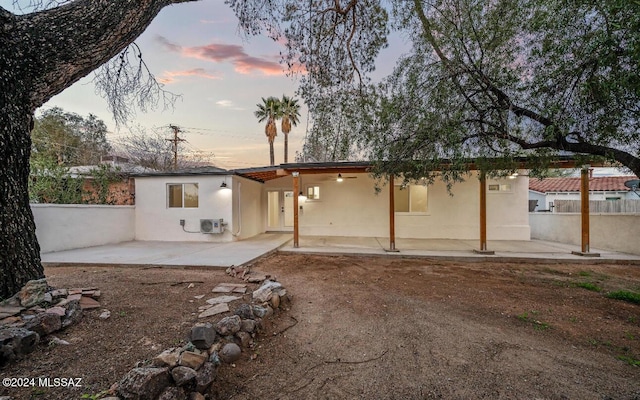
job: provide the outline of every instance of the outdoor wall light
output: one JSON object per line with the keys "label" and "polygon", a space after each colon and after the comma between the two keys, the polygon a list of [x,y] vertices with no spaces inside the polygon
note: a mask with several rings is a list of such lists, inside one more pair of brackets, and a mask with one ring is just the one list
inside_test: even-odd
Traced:
{"label": "outdoor wall light", "polygon": [[337,178],[336,181],[339,182],[343,182],[343,178],[341,174],[342,173],[339,173]]}
{"label": "outdoor wall light", "polygon": [[300,202],[304,202],[302,203],[306,202],[307,198],[301,190],[298,195],[298,201]]}
{"label": "outdoor wall light", "polygon": [[221,183],[220,188],[221,189],[230,189],[228,190],[232,189],[227,185],[226,181],[226,177],[225,180]]}

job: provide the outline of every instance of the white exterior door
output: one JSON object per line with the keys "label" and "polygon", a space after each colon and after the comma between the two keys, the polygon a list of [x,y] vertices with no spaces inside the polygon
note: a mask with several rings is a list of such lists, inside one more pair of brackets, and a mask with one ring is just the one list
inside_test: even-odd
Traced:
{"label": "white exterior door", "polygon": [[267,192],[267,197],[268,201],[267,208],[267,231],[289,231],[293,229],[293,191],[285,190],[273,190]]}

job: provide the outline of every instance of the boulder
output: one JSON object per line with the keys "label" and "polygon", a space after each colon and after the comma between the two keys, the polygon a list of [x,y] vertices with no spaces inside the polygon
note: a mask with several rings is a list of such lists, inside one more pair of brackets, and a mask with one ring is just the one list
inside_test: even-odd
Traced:
{"label": "boulder", "polygon": [[63,329],[79,322],[82,317],[83,312],[80,305],[79,300],[72,300],[67,303],[66,306],[65,316],[62,320],[62,327]]}
{"label": "boulder", "polygon": [[144,367],[131,369],[123,378],[118,385],[117,393],[119,397],[125,400],[154,400],[171,384],[168,368]]}
{"label": "boulder", "polygon": [[19,356],[30,353],[34,350],[39,341],[40,337],[37,333],[24,328],[8,328],[0,330],[0,367]]}
{"label": "boulder", "polygon": [[196,391],[200,393],[205,393],[209,387],[213,382],[216,376],[216,365],[210,362],[206,362],[200,369],[197,373],[196,380]]}
{"label": "boulder", "polygon": [[44,301],[45,294],[47,291],[47,282],[45,278],[40,279],[28,281],[18,294],[18,299],[20,300],[20,304],[24,307],[31,307],[40,303]]}
{"label": "boulder", "polygon": [[184,366],[177,366],[171,370],[171,375],[174,381],[177,386],[183,386],[194,380],[195,380],[197,374],[195,370],[191,368]]}
{"label": "boulder", "polygon": [[246,332],[240,331],[235,334],[236,336],[240,341],[241,348],[242,347],[247,348],[251,345],[252,341],[252,338],[250,334]]}
{"label": "boulder", "polygon": [[61,329],[62,325],[60,316],[52,313],[45,312],[40,314],[36,315],[36,317],[30,320],[25,324],[25,328],[35,332],[41,337],[43,337]]}
{"label": "boulder", "polygon": [[187,395],[184,390],[184,389],[177,387],[170,386],[165,389],[156,400],[186,400],[188,399]]}
{"label": "boulder", "polygon": [[243,303],[234,311],[234,315],[238,315],[241,319],[252,319],[255,317],[252,308],[249,304]]}
{"label": "boulder", "polygon": [[273,293],[279,294],[283,289],[282,285],[278,282],[273,281],[269,280],[265,280],[259,288],[253,292],[253,297],[254,301],[259,302],[265,302],[269,301]]}
{"label": "boulder", "polygon": [[255,331],[256,327],[256,322],[252,319],[243,319],[241,322],[241,329],[239,329],[243,332],[252,333]]}
{"label": "boulder", "polygon": [[280,302],[280,297],[277,293],[273,293],[269,302],[270,305],[275,309],[279,308]]}
{"label": "boulder", "polygon": [[253,312],[256,317],[263,318],[267,315],[268,311],[266,307],[256,305],[254,306],[253,307]]}
{"label": "boulder", "polygon": [[240,358],[241,354],[241,348],[237,344],[233,343],[226,343],[222,348],[219,354],[221,360],[228,364],[232,363],[236,361]]}
{"label": "boulder", "polygon": [[216,325],[216,331],[222,336],[232,335],[239,331],[241,323],[241,319],[237,314],[232,316],[226,317],[220,320]]}
{"label": "boulder", "polygon": [[207,324],[193,326],[191,330],[190,340],[194,345],[197,349],[205,350],[209,348],[215,342],[216,338],[216,331],[210,323],[205,323]]}

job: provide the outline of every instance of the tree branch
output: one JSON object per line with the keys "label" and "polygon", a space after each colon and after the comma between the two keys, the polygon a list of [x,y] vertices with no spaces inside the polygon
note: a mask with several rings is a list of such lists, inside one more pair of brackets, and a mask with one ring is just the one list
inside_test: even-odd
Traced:
{"label": "tree branch", "polygon": [[30,111],[33,111],[49,99],[111,59],[136,39],[146,28],[162,8],[170,4],[188,2],[197,0],[78,0],[47,10],[19,16],[12,15],[10,31],[9,39],[11,43],[7,43],[16,58],[22,59],[24,65],[19,72],[27,84]]}

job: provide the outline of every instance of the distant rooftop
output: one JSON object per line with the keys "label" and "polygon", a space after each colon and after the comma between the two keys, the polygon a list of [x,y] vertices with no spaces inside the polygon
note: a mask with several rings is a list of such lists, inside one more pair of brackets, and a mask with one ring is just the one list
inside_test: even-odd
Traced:
{"label": "distant rooftop", "polygon": [[[548,178],[541,180],[534,178],[529,179],[529,189],[535,191],[542,193],[557,192],[580,192],[581,178],[570,177],[568,178],[564,177],[562,178]],[[634,176],[608,176],[604,177],[593,177],[589,179],[589,191],[629,191],[630,189],[625,186],[624,182],[638,178]]]}

